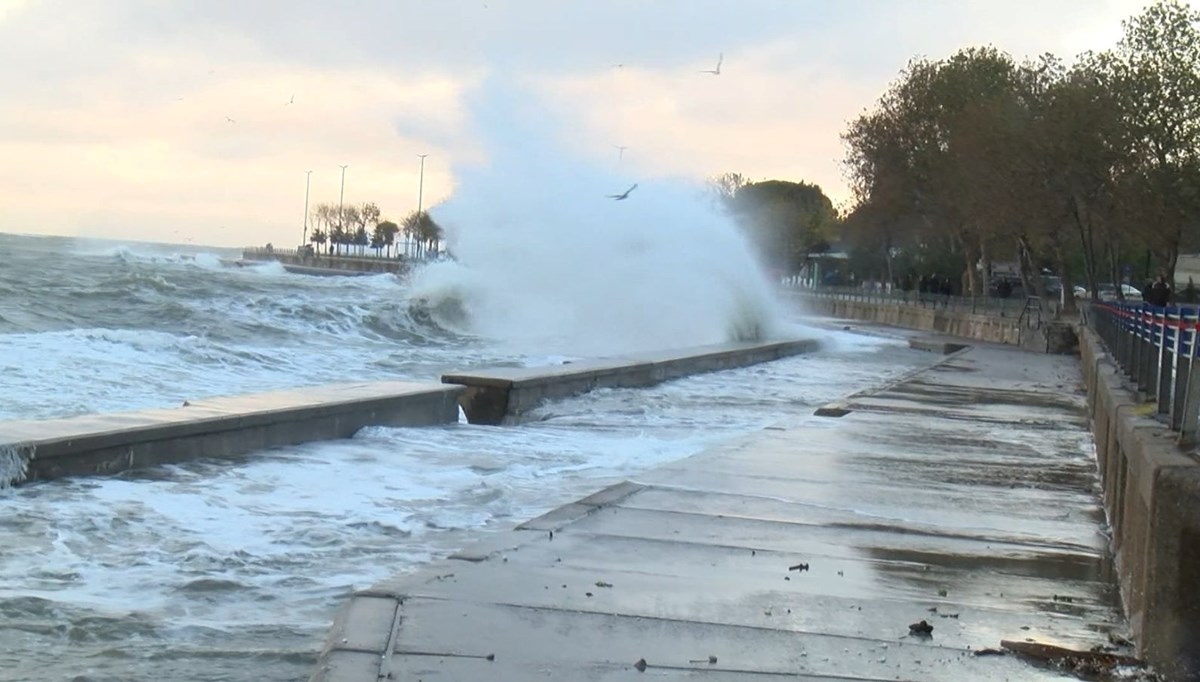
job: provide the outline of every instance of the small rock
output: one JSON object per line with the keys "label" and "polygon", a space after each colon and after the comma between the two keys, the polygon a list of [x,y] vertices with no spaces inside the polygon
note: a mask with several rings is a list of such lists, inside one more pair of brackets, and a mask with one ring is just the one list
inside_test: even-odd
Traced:
{"label": "small rock", "polygon": [[948,593],[949,592],[945,589],[940,589],[938,592],[938,596],[943,597],[947,597]]}
{"label": "small rock", "polygon": [[913,634],[927,636],[931,635],[933,630],[933,626],[923,619],[917,623],[911,624],[909,625],[910,633]]}
{"label": "small rock", "polygon": [[644,672],[647,667],[647,663],[644,658],[640,658],[633,666],[640,672]]}
{"label": "small rock", "polygon": [[494,661],[495,659],[495,655],[494,653],[490,653],[484,658],[489,661]]}
{"label": "small rock", "polygon": [[606,588],[611,588],[614,586],[610,583],[601,580],[595,582],[595,587]]}
{"label": "small rock", "polygon": [[592,598],[593,594],[592,592],[587,592],[586,591],[585,596],[590,598],[591,596]]}

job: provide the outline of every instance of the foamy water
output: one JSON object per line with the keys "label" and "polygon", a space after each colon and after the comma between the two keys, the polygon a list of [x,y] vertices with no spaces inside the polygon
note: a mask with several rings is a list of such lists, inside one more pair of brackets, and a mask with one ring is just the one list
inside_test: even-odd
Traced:
{"label": "foamy water", "polygon": [[[694,377],[643,390],[607,390],[542,406],[529,423],[507,429],[456,424],[422,429],[367,428],[352,439],[277,449],[234,460],[200,461],[139,471],[119,477],[61,480],[0,490],[0,677],[17,680],[72,680],[306,680],[333,614],[351,591],[451,552],[477,534],[502,530],[598,488],[782,419],[808,419],[814,405],[900,374],[928,357],[908,350],[900,337],[825,330],[826,351],[741,370]],[[0,277],[0,418],[37,418],[178,404],[182,399],[355,379],[433,379],[449,369],[496,364],[547,364],[571,357],[551,338],[495,339],[456,323],[455,310],[408,305],[413,290],[395,277],[310,278],[286,274],[279,267],[233,268],[221,263],[230,253],[0,236],[0,244],[12,255]],[[436,273],[425,280],[462,292],[472,290],[462,274],[437,280]]]}

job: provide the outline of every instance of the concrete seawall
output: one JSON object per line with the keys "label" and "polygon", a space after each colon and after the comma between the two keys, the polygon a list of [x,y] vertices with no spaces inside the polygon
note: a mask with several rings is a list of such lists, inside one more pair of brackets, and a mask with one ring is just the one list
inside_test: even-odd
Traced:
{"label": "concrete seawall", "polygon": [[0,422],[0,485],[86,474],[111,474],[135,468],[204,457],[228,457],[277,446],[348,437],[369,425],[414,426],[457,422],[458,416],[457,398],[462,389],[456,386],[391,381],[342,384],[250,395],[199,400],[178,408],[80,416],[53,420]]}
{"label": "concrete seawall", "polygon": [[1093,331],[1085,329],[1080,335],[1081,362],[1094,429],[1097,458],[1103,483],[1105,505],[1112,529],[1120,579],[1121,594],[1142,654],[1176,679],[1197,679],[1200,674],[1200,466],[1194,454],[1179,449],[1173,433],[1162,423],[1154,419],[1155,404],[1139,401]]}
{"label": "concrete seawall", "polygon": [[1027,350],[1055,353],[1074,352],[1076,341],[1072,328],[1069,324],[1034,316],[1023,318],[1019,312],[1009,311],[1003,315],[996,312],[976,313],[947,309],[933,305],[923,306],[896,301],[870,300],[816,295],[794,292],[794,297],[804,308],[815,313],[832,317],[860,320],[917,330],[930,331],[962,338],[1021,347]]}
{"label": "concrete seawall", "polygon": [[495,425],[516,419],[546,400],[565,398],[599,388],[644,387],[693,374],[743,367],[816,350],[820,343],[812,338],[785,341],[733,343],[598,359],[548,367],[491,369],[443,375],[442,382],[467,387],[459,400],[470,423]]}

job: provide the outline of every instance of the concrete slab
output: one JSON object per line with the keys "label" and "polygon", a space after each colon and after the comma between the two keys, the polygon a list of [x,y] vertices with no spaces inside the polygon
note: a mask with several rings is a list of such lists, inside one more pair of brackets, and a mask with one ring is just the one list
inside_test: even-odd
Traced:
{"label": "concrete slab", "polygon": [[465,386],[460,401],[470,423],[495,425],[516,419],[545,401],[577,395],[598,388],[643,387],[694,374],[747,366],[816,350],[820,344],[816,339],[792,339],[772,341],[729,343],[569,362],[559,365],[539,367],[504,367],[446,374],[441,378],[444,383]]}
{"label": "concrete slab", "polygon": [[[1108,549],[1083,404],[1071,359],[975,346],[939,366],[875,393],[848,399],[854,409],[837,420],[802,417],[646,473],[632,485],[573,503],[549,522],[527,523],[508,546],[448,572],[441,567],[395,578],[373,589],[403,596],[389,670],[396,679],[616,680],[640,673],[634,664],[644,658],[644,674],[666,678],[891,680],[1062,679],[1010,656],[974,656],[973,651],[1028,639],[1080,649],[1107,644],[1107,632],[1125,630]],[[908,628],[923,619],[933,626],[932,637],[917,637]]]}
{"label": "concrete slab", "polygon": [[238,455],[275,446],[348,437],[367,425],[410,426],[452,423],[458,420],[457,396],[464,390],[459,386],[393,381],[336,384],[256,394],[187,401],[178,408],[87,415],[53,420],[0,422],[0,450],[8,449],[24,458],[26,481],[82,474],[109,474],[145,466],[200,457],[220,457]]}

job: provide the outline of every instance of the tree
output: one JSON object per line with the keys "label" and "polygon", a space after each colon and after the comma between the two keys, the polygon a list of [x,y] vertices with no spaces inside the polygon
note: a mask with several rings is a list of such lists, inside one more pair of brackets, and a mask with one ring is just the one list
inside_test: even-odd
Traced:
{"label": "tree", "polygon": [[318,247],[325,245],[328,239],[328,236],[325,230],[321,228],[315,228],[310,237],[311,241],[318,246],[317,250],[319,254],[320,248]]}
{"label": "tree", "polygon": [[398,225],[391,221],[384,221],[376,224],[373,239],[387,248],[389,258],[391,255],[391,249],[395,242],[395,238],[400,229]]}
{"label": "tree", "polygon": [[817,185],[803,182],[772,180],[755,183],[745,183],[739,174],[727,174],[713,181],[713,187],[724,187],[719,192],[732,192],[718,195],[732,216],[759,247],[765,258],[775,268],[785,271],[795,271],[811,253],[827,250],[838,221],[832,202]]}
{"label": "tree", "polygon": [[1176,0],[1158,0],[1137,16],[1123,23],[1124,34],[1115,51],[1115,94],[1137,155],[1130,171],[1140,175],[1158,200],[1146,206],[1144,220],[1150,223],[1148,234],[1150,245],[1168,278],[1172,280],[1187,228],[1194,228],[1200,220],[1200,147],[1200,12],[1191,10]]}
{"label": "tree", "polygon": [[428,250],[432,250],[436,254],[438,250],[438,244],[443,232],[442,228],[432,219],[427,211],[413,211],[403,220],[403,229],[406,235],[413,239],[415,244],[415,252],[413,256],[417,258],[424,258]]}

